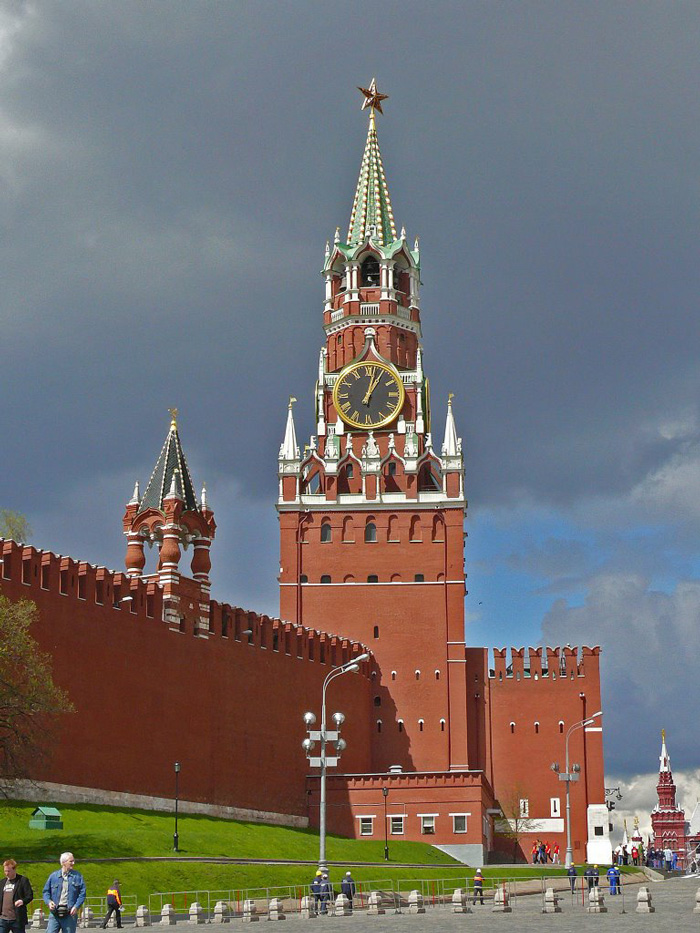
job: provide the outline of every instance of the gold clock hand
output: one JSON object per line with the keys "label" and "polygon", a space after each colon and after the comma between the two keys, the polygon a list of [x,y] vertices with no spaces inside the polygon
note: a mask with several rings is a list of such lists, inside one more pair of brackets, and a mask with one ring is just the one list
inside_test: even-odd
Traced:
{"label": "gold clock hand", "polygon": [[367,391],[363,399],[363,404],[368,405],[371,397],[371,396],[379,381],[381,377],[381,370],[379,375],[375,376],[371,381]]}

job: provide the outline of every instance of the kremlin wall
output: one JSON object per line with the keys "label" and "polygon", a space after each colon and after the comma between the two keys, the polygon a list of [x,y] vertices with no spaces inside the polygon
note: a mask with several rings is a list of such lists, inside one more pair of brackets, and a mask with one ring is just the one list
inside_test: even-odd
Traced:
{"label": "kremlin wall", "polygon": [[[549,765],[563,762],[568,732],[571,761],[580,765],[580,779],[570,785],[573,860],[605,863],[611,857],[600,718],[584,727],[584,720],[601,710],[599,648],[493,649],[466,645],[464,608],[466,591],[464,454],[450,395],[438,446],[421,341],[420,250],[396,229],[375,127],[383,98],[374,84],[363,92],[370,122],[347,235],[326,244],[323,271],[325,294],[320,321],[323,331],[313,402],[315,432],[300,450],[291,398],[277,464],[280,535],[280,620],[211,600],[210,555],[217,528],[205,491],[197,498],[180,438],[176,411],[144,494],[137,483],[123,517],[127,571],[121,574],[5,540],[0,590],[11,599],[33,599],[41,614],[34,636],[53,657],[55,682],[66,689],[78,712],[63,717],[61,738],[30,778],[49,784],[53,799],[84,798],[146,806],[170,807],[174,762],[179,761],[182,809],[298,825],[318,825],[319,777],[301,748],[306,710],[319,714],[323,680],[333,668],[365,653],[359,672],[335,679],[327,703],[345,714],[342,735],[348,745],[328,779],[328,830],[346,835],[383,840],[387,836],[431,842],[474,866],[514,847],[504,831],[519,821],[521,856],[537,837],[565,847],[565,786]],[[146,547],[158,552],[157,572],[144,576]]]}

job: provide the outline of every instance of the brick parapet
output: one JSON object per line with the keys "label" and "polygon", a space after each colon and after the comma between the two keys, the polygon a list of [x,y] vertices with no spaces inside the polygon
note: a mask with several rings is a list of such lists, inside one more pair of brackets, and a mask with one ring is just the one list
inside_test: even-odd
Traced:
{"label": "brick parapet", "polygon": [[599,657],[601,650],[599,646],[578,648],[567,645],[563,647],[529,647],[493,648],[493,666],[489,671],[489,679],[498,681],[511,680],[519,681],[529,679],[534,681],[547,677],[551,682],[558,679],[564,682],[573,678],[583,678],[588,674],[597,678],[599,669]]}

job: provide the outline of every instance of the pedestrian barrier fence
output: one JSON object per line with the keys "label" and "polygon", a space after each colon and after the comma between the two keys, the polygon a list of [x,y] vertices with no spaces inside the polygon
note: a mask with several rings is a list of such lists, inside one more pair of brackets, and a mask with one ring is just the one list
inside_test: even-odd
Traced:
{"label": "pedestrian barrier fence", "polygon": [[[84,903],[84,908],[89,907],[92,911],[95,918],[102,919],[104,918],[108,910],[106,894],[103,896],[93,896],[87,897]],[[137,895],[125,895],[122,899],[121,914],[135,915],[137,907]]]}

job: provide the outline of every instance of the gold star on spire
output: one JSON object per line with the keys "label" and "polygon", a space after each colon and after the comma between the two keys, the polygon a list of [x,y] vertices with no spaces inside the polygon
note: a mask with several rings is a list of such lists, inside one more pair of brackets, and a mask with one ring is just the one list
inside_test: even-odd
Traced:
{"label": "gold star on spire", "polygon": [[381,101],[387,99],[388,95],[381,94],[377,90],[375,77],[373,78],[369,88],[365,88],[358,86],[358,88],[365,97],[362,107],[363,110],[368,107],[372,107],[372,114],[376,108],[382,114],[383,112]]}
{"label": "gold star on spire", "polygon": [[171,416],[171,424],[170,426],[172,430],[177,429],[177,424],[178,408],[169,408],[168,410]]}

